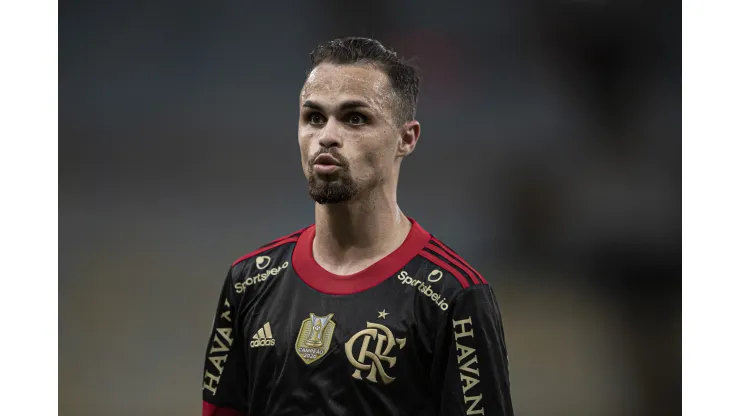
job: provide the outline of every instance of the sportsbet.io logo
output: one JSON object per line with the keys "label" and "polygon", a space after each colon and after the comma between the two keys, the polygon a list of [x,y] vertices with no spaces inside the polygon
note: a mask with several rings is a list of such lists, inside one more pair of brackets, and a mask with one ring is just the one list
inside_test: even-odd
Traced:
{"label": "sportsbet.io logo", "polygon": [[[429,284],[425,284],[422,280],[415,279],[412,277],[404,270],[397,275],[398,280],[403,284],[409,285],[416,288],[424,295],[430,298],[441,310],[446,311],[449,306],[446,302],[446,298],[441,298],[440,294],[436,293]],[[433,270],[428,277],[427,279],[433,282],[438,281],[442,275],[440,271],[438,277]],[[437,280],[430,280],[435,279]]]}
{"label": "sportsbet.io logo", "polygon": [[258,258],[257,256],[255,263],[256,267],[260,270],[262,270],[269,266],[271,260],[269,256],[259,256]]}
{"label": "sportsbet.io logo", "polygon": [[433,283],[437,282],[442,278],[443,274],[444,273],[437,269],[434,269],[427,277],[428,281]]}
{"label": "sportsbet.io logo", "polygon": [[275,276],[283,270],[288,267],[289,263],[287,261],[277,267],[266,269],[270,264],[272,260],[267,256],[260,256],[255,261],[255,265],[258,270],[265,270],[251,277],[247,277],[244,281],[235,283],[234,286],[236,293],[243,293],[247,287],[255,284],[264,282],[271,276]]}

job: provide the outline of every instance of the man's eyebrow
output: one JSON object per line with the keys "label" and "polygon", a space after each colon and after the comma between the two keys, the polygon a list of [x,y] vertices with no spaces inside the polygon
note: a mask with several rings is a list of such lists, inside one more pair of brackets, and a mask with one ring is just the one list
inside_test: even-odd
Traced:
{"label": "man's eyebrow", "polygon": [[[368,104],[362,101],[358,100],[350,100],[342,103],[339,107],[340,111],[343,111],[360,108],[371,108]],[[303,107],[310,108],[318,110],[322,110],[324,108],[320,105],[310,100],[308,100],[303,103]]]}
{"label": "man's eyebrow", "polygon": [[307,100],[303,103],[303,107],[315,109],[320,110],[322,109],[322,107],[316,103],[310,100]]}
{"label": "man's eyebrow", "polygon": [[340,110],[344,111],[347,110],[361,108],[370,108],[370,106],[366,103],[362,101],[358,100],[352,100],[344,102],[340,105]]}

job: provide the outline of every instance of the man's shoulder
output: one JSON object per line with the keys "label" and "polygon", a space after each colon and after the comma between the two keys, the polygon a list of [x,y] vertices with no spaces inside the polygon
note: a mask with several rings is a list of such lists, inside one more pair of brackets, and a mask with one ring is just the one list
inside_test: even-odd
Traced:
{"label": "man's shoulder", "polygon": [[259,269],[263,269],[283,257],[289,252],[291,247],[296,243],[301,235],[312,226],[308,226],[296,231],[273,240],[240,257],[232,263],[232,269],[244,269],[253,264]]}
{"label": "man's shoulder", "polygon": [[429,271],[429,275],[425,278],[430,282],[435,282],[443,280],[445,286],[460,289],[466,289],[473,286],[480,285],[488,285],[487,281],[473,266],[454,250],[435,236],[430,234],[429,240],[419,254],[424,260],[427,266],[425,269]]}

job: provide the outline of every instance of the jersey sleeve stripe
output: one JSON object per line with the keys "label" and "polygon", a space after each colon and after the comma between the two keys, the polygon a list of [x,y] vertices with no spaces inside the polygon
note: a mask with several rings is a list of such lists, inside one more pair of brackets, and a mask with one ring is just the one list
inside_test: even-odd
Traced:
{"label": "jersey sleeve stripe", "polygon": [[308,227],[306,227],[298,231],[284,236],[276,239],[269,243],[265,244],[264,245],[260,247],[260,249],[268,246],[271,246],[276,243],[290,238],[296,238],[300,236]]}
{"label": "jersey sleeve stripe", "polygon": [[246,412],[242,412],[231,408],[219,407],[209,402],[203,401],[202,404],[202,416],[247,416]]}
{"label": "jersey sleeve stripe", "polygon": [[235,261],[232,265],[232,267],[245,260],[246,259],[250,258],[272,249],[286,244],[298,241],[298,237],[291,237],[289,236],[285,238],[277,240],[274,242],[257,250],[247,254],[241,257]]}
{"label": "jersey sleeve stripe", "polygon": [[439,247],[451,256],[456,259],[463,264],[478,277],[483,284],[489,284],[484,277],[461,257],[457,254],[451,249],[442,243],[439,239],[432,237],[430,241]]}
{"label": "jersey sleeve stripe", "polygon": [[470,285],[466,278],[452,266],[442,260],[434,254],[430,252],[422,250],[420,253],[420,255],[441,268],[452,274],[459,281],[463,288],[468,288]]}
{"label": "jersey sleeve stripe", "polygon": [[467,273],[471,279],[474,284],[480,284],[480,281],[476,277],[476,273],[472,272],[470,268],[453,258],[447,253],[442,249],[434,245],[430,244],[425,247],[441,256],[452,264],[458,267]]}

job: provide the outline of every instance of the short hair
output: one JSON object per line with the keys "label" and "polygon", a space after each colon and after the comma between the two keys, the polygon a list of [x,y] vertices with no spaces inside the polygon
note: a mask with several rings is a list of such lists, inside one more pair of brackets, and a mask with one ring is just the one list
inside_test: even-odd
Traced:
{"label": "short hair", "polygon": [[417,68],[411,65],[395,52],[374,39],[359,37],[344,37],[322,43],[313,50],[310,55],[312,66],[311,71],[322,63],[329,63],[339,65],[375,65],[388,76],[392,90],[397,95],[396,118],[399,123],[409,121],[415,118],[420,83],[420,78]]}

